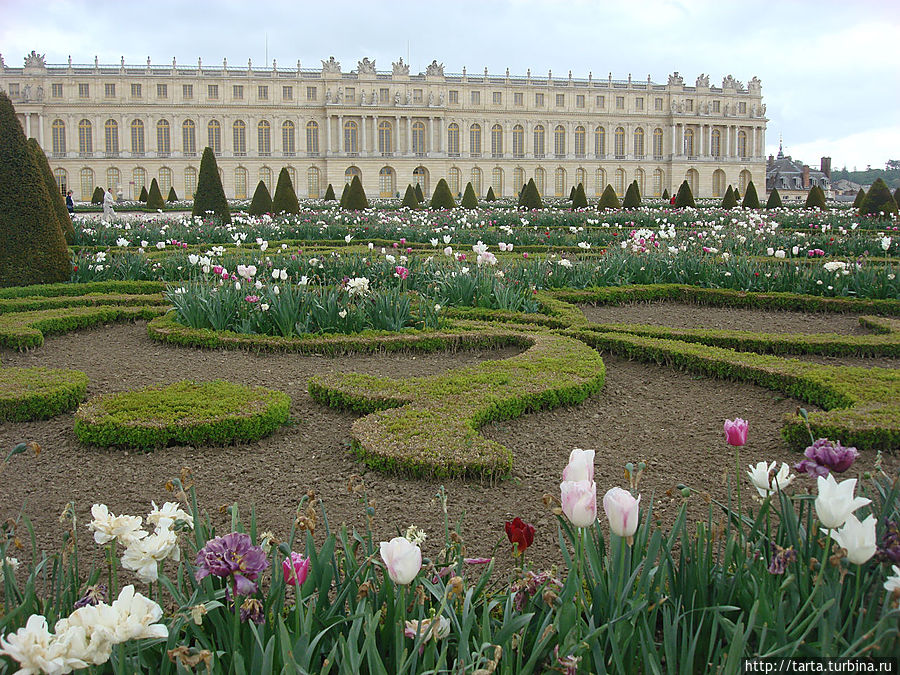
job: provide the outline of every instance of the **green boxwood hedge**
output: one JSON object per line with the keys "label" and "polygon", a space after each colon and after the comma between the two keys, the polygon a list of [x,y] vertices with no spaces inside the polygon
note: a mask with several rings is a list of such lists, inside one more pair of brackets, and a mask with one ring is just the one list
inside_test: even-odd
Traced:
{"label": "green boxwood hedge", "polygon": [[16,287],[0,288],[0,298],[15,298],[63,296],[81,296],[94,293],[111,293],[141,295],[146,294],[162,293],[165,289],[165,283],[156,281],[148,281],[137,280],[133,281],[102,281],[79,283],[66,283],[44,284]]}
{"label": "green boxwood hedge", "polygon": [[67,411],[75,409],[84,398],[88,382],[88,376],[81,371],[43,368],[29,368],[5,367],[0,369],[0,422],[20,422],[53,417]]}

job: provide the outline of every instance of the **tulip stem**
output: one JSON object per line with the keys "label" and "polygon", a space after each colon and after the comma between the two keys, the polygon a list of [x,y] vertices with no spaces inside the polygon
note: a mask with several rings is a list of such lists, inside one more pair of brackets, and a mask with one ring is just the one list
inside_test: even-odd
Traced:
{"label": "tulip stem", "polygon": [[741,474],[740,451],[740,446],[735,446],[736,464],[737,501],[738,503],[738,523],[741,539],[743,539],[743,517],[741,495]]}

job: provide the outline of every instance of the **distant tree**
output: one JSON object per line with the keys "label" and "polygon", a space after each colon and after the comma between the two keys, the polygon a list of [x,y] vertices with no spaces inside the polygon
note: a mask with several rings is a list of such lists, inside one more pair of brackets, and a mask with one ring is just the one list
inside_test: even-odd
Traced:
{"label": "distant tree", "polygon": [[167,202],[171,202],[170,203],[178,201],[177,193],[176,192],[174,188],[174,186],[170,186],[170,188],[169,192],[167,196]]}
{"label": "distant tree", "polygon": [[345,208],[349,210],[361,210],[369,208],[369,203],[360,179],[358,175],[354,175],[347,193]]}
{"label": "distant tree", "polygon": [[298,214],[300,210],[298,200],[289,174],[286,167],[283,167],[280,172],[276,186],[275,193],[272,199],[272,212],[277,214],[281,213]]}
{"label": "distant tree", "polygon": [[104,199],[105,191],[100,186],[96,186],[92,194],[91,200],[91,204],[102,205]]}
{"label": "distant tree", "polygon": [[640,207],[640,195],[638,185],[633,181],[628,187],[621,206],[626,209],[634,209]]}
{"label": "distant tree", "polygon": [[421,205],[425,200],[423,190],[420,183],[417,182],[415,185],[415,195],[417,200]]}
{"label": "distant tree", "polygon": [[201,159],[197,185],[194,196],[192,212],[192,217],[205,216],[207,211],[211,211],[225,223],[230,225],[231,219],[227,201],[222,184],[214,153],[211,148],[205,147]]}
{"label": "distant tree", "polygon": [[683,208],[687,207],[696,208],[696,206],[690,186],[686,179],[684,180],[680,186],[678,192],[677,192],[674,206],[677,208]]}
{"label": "distant tree", "polygon": [[492,202],[496,201],[496,197],[494,192],[492,186],[489,186],[485,199],[486,202]]}
{"label": "distant tree", "polygon": [[742,208],[759,209],[760,205],[757,192],[752,180],[748,183],[742,203]]}
{"label": "distant tree", "polygon": [[587,208],[588,204],[583,184],[579,183],[575,189],[575,193],[572,202],[572,209],[583,208]]}
{"label": "distant tree", "polygon": [[139,195],[139,201],[146,203],[148,199],[149,195],[146,186],[142,186],[141,191]]}
{"label": "distant tree", "polygon": [[769,209],[779,208],[782,207],[782,201],[778,192],[777,188],[773,188],[773,189],[769,196],[766,204],[766,208]]}
{"label": "distant tree", "polygon": [[67,243],[71,244],[74,240],[74,228],[64,200],[52,172],[46,156],[36,139],[30,137],[27,141],[29,151],[39,167],[55,214]]}
{"label": "distant tree", "polygon": [[825,209],[827,206],[824,193],[819,186],[814,186],[809,190],[805,204],[805,208],[816,208]]}
{"label": "distant tree", "polygon": [[264,181],[260,180],[256,188],[248,211],[249,215],[258,216],[269,213],[273,213],[273,202],[268,189]]}
{"label": "distant tree", "polygon": [[885,182],[880,177],[872,185],[861,205],[859,211],[860,215],[865,215],[888,219],[898,214],[898,206]]}
{"label": "distant tree", "polygon": [[733,187],[729,183],[725,194],[720,205],[724,209],[732,209],[737,206],[737,201],[734,196],[734,191]]}
{"label": "distant tree", "polygon": [[418,208],[419,204],[418,200],[415,194],[415,190],[412,185],[408,185],[405,192],[403,200],[401,206],[407,208],[414,209]]}
{"label": "distant tree", "polygon": [[151,184],[146,204],[148,209],[153,210],[163,210],[165,207],[165,202],[161,194],[157,180],[153,177]]}
{"label": "distant tree", "polygon": [[863,200],[865,199],[866,193],[864,189],[860,187],[856,195],[852,205],[853,207],[858,209],[862,204]]}
{"label": "distant tree", "polygon": [[542,200],[533,178],[530,178],[525,187],[520,202],[520,207],[530,210],[539,210],[543,208]]}
{"label": "distant tree", "polygon": [[466,186],[461,204],[461,207],[467,209],[476,209],[478,206],[478,201],[471,182],[468,182]]}
{"label": "distant tree", "polygon": [[324,201],[335,201],[336,199],[334,189],[331,183],[329,183],[326,190],[324,197]]}
{"label": "distant tree", "polygon": [[443,209],[453,209],[457,207],[453,196],[445,179],[441,178],[438,182],[432,194],[431,199],[430,208],[434,210]]}
{"label": "distant tree", "polygon": [[620,207],[620,202],[611,184],[608,184],[604,190],[598,202],[598,209],[602,210],[611,209],[616,209]]}
{"label": "distant tree", "polygon": [[894,160],[892,159],[887,161],[885,166],[886,170],[891,171],[896,170],[900,170],[900,160]]}

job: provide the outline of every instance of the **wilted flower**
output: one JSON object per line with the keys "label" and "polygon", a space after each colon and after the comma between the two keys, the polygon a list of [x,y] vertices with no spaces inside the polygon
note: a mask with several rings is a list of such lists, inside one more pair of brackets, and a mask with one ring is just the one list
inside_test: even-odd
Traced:
{"label": "wilted flower", "polygon": [[629,544],[633,543],[633,536],[636,531],[639,521],[639,512],[640,494],[636,500],[630,492],[619,487],[612,487],[605,495],[603,501],[604,510],[608,519],[612,533],[627,539]]}
{"label": "wilted flower", "polygon": [[261,624],[265,621],[264,607],[263,603],[258,599],[251,597],[247,597],[242,603],[240,607],[240,620],[243,622],[251,621],[256,624]]}
{"label": "wilted flower", "polygon": [[877,551],[878,560],[882,562],[893,562],[900,563],[900,522],[892,520],[886,520],[885,532]]}
{"label": "wilted flower", "polygon": [[535,573],[527,569],[523,574],[522,578],[517,581],[512,585],[511,590],[514,596],[514,605],[519,612],[523,609],[529,598],[533,597],[543,586],[552,587],[556,590],[562,589],[563,585],[561,581],[548,572]]}
{"label": "wilted flower", "polygon": [[514,548],[514,554],[523,554],[528,547],[533,543],[535,529],[533,525],[525,522],[519,517],[515,517],[512,521],[505,522],[505,529],[507,537]]}
{"label": "wilted flower", "polygon": [[764,498],[773,493],[785,488],[794,480],[795,476],[790,474],[790,469],[786,463],[782,462],[780,469],[775,473],[776,461],[767,465],[765,461],[760,461],[755,466],[749,465],[750,470],[746,472],[751,482],[757,490],[760,496]]}
{"label": "wilted flower", "polygon": [[571,523],[577,527],[587,527],[593,524],[596,520],[597,507],[596,502],[596,484],[592,481],[583,480],[581,481],[563,481],[560,486],[562,510]]}
{"label": "wilted flower", "polygon": [[825,528],[834,529],[841,527],[850,515],[859,508],[870,504],[871,500],[860,497],[854,497],[856,479],[848,479],[838,483],[830,473],[827,477],[817,477],[818,495],[815,501],[815,509],[819,520]]}
{"label": "wilted flower", "polygon": [[771,543],[772,553],[772,558],[767,570],[773,574],[784,574],[787,564],[796,561],[797,557],[797,552],[792,547],[782,548],[773,542]]}
{"label": "wilted flower", "polygon": [[894,574],[884,582],[884,587],[888,592],[896,594],[900,593],[900,567],[893,565],[892,570]]}
{"label": "wilted flower", "polygon": [[436,640],[445,638],[450,634],[451,624],[448,618],[441,616],[436,618],[421,620],[406,620],[404,633],[406,637],[415,639],[417,635],[423,638],[423,642],[430,640]]}
{"label": "wilted flower", "polygon": [[243,533],[231,533],[211,540],[197,554],[196,564],[198,568],[195,575],[198,582],[209,575],[232,579],[235,593],[239,595],[247,595],[256,592],[256,580],[261,572],[265,570],[269,564],[261,547],[253,546],[249,536]]}
{"label": "wilted flower", "polygon": [[746,444],[748,432],[748,422],[740,418],[736,418],[734,421],[726,419],[724,423],[724,430],[726,438],[726,442],[730,445],[735,446],[742,446]]}
{"label": "wilted flower", "polygon": [[404,537],[395,537],[389,542],[380,542],[380,555],[386,566],[389,576],[394,583],[405,585],[410,584],[415,578],[421,568],[422,562],[421,550],[418,545],[414,544]]}
{"label": "wilted flower", "polygon": [[102,584],[98,584],[96,585],[87,587],[84,594],[79,600],[74,603],[74,609],[80,609],[81,607],[97,605],[107,601],[107,594],[106,587]]}
{"label": "wilted flower", "polygon": [[827,476],[831,470],[841,474],[850,468],[859,455],[856,447],[843,447],[839,441],[833,441],[823,438],[817,440],[805,450],[804,454],[806,458],[798,463],[793,467],[799,472],[804,472],[812,476]]}
{"label": "wilted flower", "polygon": [[310,564],[310,559],[292,551],[289,559],[286,558],[282,563],[285,584],[301,587],[308,575]]}
{"label": "wilted flower", "polygon": [[[876,518],[870,514],[865,520],[860,522],[853,513],[849,513],[842,528],[830,530],[831,538],[847,551],[847,557],[850,562],[860,565],[868,561],[876,553]],[[823,533],[829,532],[825,528],[821,528]]]}
{"label": "wilted flower", "polygon": [[559,654],[559,645],[557,644],[554,649],[554,657],[556,660],[557,664],[565,675],[577,675],[578,669],[578,664],[581,658],[570,654],[569,656],[562,658]]}

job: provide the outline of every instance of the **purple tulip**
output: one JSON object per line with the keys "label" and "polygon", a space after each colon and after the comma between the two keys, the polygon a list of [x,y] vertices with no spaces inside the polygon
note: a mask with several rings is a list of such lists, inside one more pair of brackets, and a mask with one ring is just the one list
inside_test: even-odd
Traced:
{"label": "purple tulip", "polygon": [[724,423],[724,430],[726,437],[726,441],[729,445],[736,446],[743,446],[747,443],[748,426],[748,422],[740,418],[736,418],[734,421],[726,419]]}
{"label": "purple tulip", "polygon": [[847,471],[858,457],[859,453],[855,447],[843,447],[839,441],[832,441],[823,438],[817,440],[805,450],[804,454],[806,458],[794,466],[795,470],[802,473],[804,472],[813,477],[821,476],[825,477],[832,471],[839,473]]}
{"label": "purple tulip", "polygon": [[209,575],[232,578],[235,593],[239,595],[249,595],[256,591],[256,580],[261,572],[267,568],[269,563],[262,548],[258,546],[253,546],[249,536],[243,533],[230,533],[224,536],[208,541],[205,547],[198,552],[196,562],[198,569],[195,574],[197,582]]}

